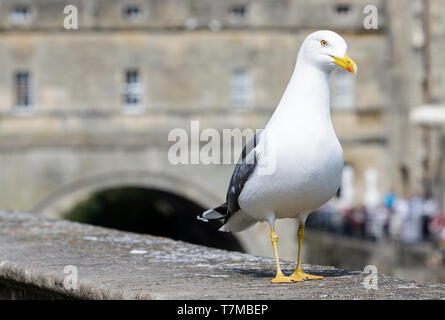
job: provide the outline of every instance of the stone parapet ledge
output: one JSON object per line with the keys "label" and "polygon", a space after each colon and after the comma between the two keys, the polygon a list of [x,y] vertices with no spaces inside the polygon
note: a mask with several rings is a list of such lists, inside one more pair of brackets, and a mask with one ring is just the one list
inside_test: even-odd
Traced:
{"label": "stone parapet ledge", "polygon": [[[60,220],[49,220],[35,215],[0,211],[0,299],[40,298],[53,299],[260,299],[445,299],[445,284],[424,284],[378,274],[377,290],[364,288],[363,281],[367,275],[359,271],[348,271],[325,266],[303,265],[304,271],[325,276],[323,280],[288,284],[272,285],[269,280],[274,276],[274,259],[209,248],[164,238],[125,232]],[[282,261],[284,273],[290,273],[295,266],[294,262]]]}

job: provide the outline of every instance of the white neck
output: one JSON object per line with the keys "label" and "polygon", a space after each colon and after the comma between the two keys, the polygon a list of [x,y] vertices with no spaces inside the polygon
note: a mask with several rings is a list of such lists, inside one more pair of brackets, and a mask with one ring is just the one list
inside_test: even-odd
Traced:
{"label": "white neck", "polygon": [[294,123],[331,123],[329,96],[329,80],[330,72],[326,72],[315,66],[309,63],[306,63],[304,57],[298,58],[293,74],[280,102],[269,123],[273,123],[276,118],[284,118]]}

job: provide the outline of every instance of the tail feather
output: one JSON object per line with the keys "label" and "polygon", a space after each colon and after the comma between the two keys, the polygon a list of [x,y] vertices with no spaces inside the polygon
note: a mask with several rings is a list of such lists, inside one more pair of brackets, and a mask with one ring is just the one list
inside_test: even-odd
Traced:
{"label": "tail feather", "polygon": [[255,225],[258,221],[245,214],[242,210],[239,210],[228,219],[225,223],[219,230],[220,231],[229,232],[227,231],[238,232],[243,231],[249,229]]}
{"label": "tail feather", "polygon": [[208,210],[203,213],[200,216],[196,217],[200,220],[207,221],[210,219],[211,220],[224,219],[227,214],[227,204],[225,203],[220,206],[216,208]]}
{"label": "tail feather", "polygon": [[233,214],[228,213],[227,203],[225,203],[220,206],[216,208],[208,210],[203,213],[196,218],[203,221],[208,222],[208,220],[217,220],[224,219],[223,224],[219,229],[219,231],[227,232],[231,231],[235,232],[239,232],[250,228],[254,226],[258,221],[245,214],[242,210],[239,210]]}

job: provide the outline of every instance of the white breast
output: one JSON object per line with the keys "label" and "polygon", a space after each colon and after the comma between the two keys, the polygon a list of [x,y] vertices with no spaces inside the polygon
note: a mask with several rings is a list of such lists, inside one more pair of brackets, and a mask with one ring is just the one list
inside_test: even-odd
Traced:
{"label": "white breast", "polygon": [[265,220],[273,212],[276,218],[291,218],[307,214],[317,209],[334,195],[340,186],[343,166],[343,152],[333,130],[306,132],[310,135],[301,135],[296,132],[289,132],[283,136],[283,129],[273,131],[269,138],[269,146],[265,146],[266,154],[272,155],[271,149],[275,149],[275,170],[268,171],[266,166],[259,164],[254,172],[244,187],[239,199],[240,206],[245,213],[259,220]]}

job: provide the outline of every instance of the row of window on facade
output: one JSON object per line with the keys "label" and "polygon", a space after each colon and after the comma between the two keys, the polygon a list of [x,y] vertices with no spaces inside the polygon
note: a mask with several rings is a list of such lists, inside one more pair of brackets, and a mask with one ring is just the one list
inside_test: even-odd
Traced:
{"label": "row of window on facade", "polygon": [[[28,25],[32,23],[34,19],[34,15],[32,10],[30,6],[26,5],[17,5],[12,7],[9,13],[9,22],[13,25]],[[138,20],[142,18],[144,12],[140,5],[128,4],[130,5],[124,5],[122,9],[122,17],[127,20],[132,21]],[[244,19],[246,15],[246,5],[242,4],[236,4],[238,5],[233,5],[228,9],[229,21],[235,24],[241,23]]]}
{"label": "row of window on facade", "polygon": [[[231,75],[231,85],[230,89],[231,95],[231,106],[239,108],[244,108],[254,105],[252,100],[254,89],[252,73],[247,69],[234,69]],[[144,103],[144,87],[139,69],[127,69],[124,74],[124,80],[120,89],[122,96],[122,103],[129,111],[133,110],[141,109]],[[355,103],[354,94],[354,80],[352,76],[346,72],[340,70],[335,72],[332,90],[332,103],[335,108],[342,109],[349,109],[353,108]],[[28,108],[33,105],[32,74],[28,71],[20,71],[15,73],[14,77],[15,97],[15,104],[17,108]]]}
{"label": "row of window on facade", "polygon": [[[31,9],[28,5],[15,5],[11,10],[9,14],[9,20],[11,24],[16,25],[26,25],[31,24],[34,18]],[[242,3],[241,3],[231,5],[228,9],[228,20],[233,24],[242,24],[247,15],[248,10],[247,5]],[[141,6],[136,4],[125,4],[122,9],[122,14],[123,18],[128,20],[133,21],[137,20],[143,17],[143,10]],[[350,4],[345,3],[341,3],[334,6],[334,12],[340,15],[344,15],[348,14],[352,11]]]}

